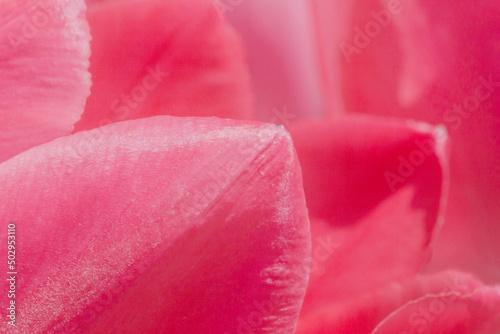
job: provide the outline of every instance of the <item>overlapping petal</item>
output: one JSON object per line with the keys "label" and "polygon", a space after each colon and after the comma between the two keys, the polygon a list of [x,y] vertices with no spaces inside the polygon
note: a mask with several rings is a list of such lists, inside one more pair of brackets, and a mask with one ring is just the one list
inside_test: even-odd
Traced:
{"label": "overlapping petal", "polygon": [[17,1],[0,1],[0,75],[1,79],[0,100],[0,162],[32,147],[71,133],[75,122],[79,120],[90,88],[90,77],[88,72],[89,46],[90,35],[85,17],[86,6],[84,0],[52,0],[46,1],[21,0]]}
{"label": "overlapping petal", "polygon": [[345,119],[341,121],[305,122],[290,128],[303,169],[305,194],[312,219],[312,264],[310,282],[302,314],[306,315],[317,308],[333,302],[339,302],[393,281],[407,279],[417,272],[428,258],[428,247],[437,224],[441,219],[447,181],[446,134],[438,133],[440,129],[422,124],[385,119],[358,117]]}
{"label": "overlapping petal", "polygon": [[[23,153],[0,165],[1,198],[0,215],[3,221],[16,224],[17,287],[17,330],[26,333],[66,332],[77,331],[92,333],[218,333],[254,330],[258,333],[293,333],[307,283],[308,267],[302,264],[310,252],[309,225],[302,187],[300,167],[289,135],[280,127],[251,122],[162,116],[118,123],[56,140]],[[7,230],[2,228],[0,236],[2,253],[7,254]],[[6,306],[7,294],[2,294],[0,301]],[[6,292],[8,283],[4,279],[0,286]]]}
{"label": "overlapping petal", "polygon": [[500,330],[500,288],[494,287],[482,286],[473,291],[452,291],[435,294],[428,294],[417,300],[409,302],[386,318],[371,334],[394,333],[408,334],[413,333],[441,333],[445,334],[464,333],[493,334]]}
{"label": "overlapping petal", "polygon": [[[446,223],[436,245],[436,253],[429,269],[433,270],[454,267],[479,273],[486,282],[498,282],[500,278],[499,264],[498,222],[500,215],[500,175],[499,166],[500,121],[499,106],[500,68],[497,63],[500,52],[500,25],[498,19],[500,8],[497,1],[485,0],[473,3],[449,1],[374,1],[349,1],[347,8],[337,7],[349,20],[346,27],[340,29],[323,24],[325,38],[321,40],[325,49],[337,49],[342,69],[342,86],[344,103],[348,111],[420,120],[434,124],[443,124],[448,128],[452,144],[450,161],[451,167],[450,199],[446,215]],[[321,1],[313,1],[320,6],[315,10],[324,16],[317,16],[319,22],[332,20],[340,15]],[[341,42],[327,36],[344,33]],[[333,62],[332,67],[336,66],[338,57],[331,57],[327,62]]]}
{"label": "overlapping petal", "polygon": [[81,121],[75,125],[76,131],[87,130],[113,122],[165,114],[179,116],[214,116],[236,118],[252,118],[253,110],[249,76],[239,38],[228,24],[220,19],[212,3],[206,0],[189,1],[179,0],[164,1],[149,0],[145,1],[107,1],[89,4],[88,16],[93,38],[91,45],[92,51],[90,71],[93,77],[93,87]]}
{"label": "overlapping petal", "polygon": [[[462,297],[479,291],[486,288],[478,279],[471,275],[459,272],[449,271],[426,276],[420,275],[402,283],[391,283],[379,289],[355,297],[342,303],[333,301],[328,305],[300,319],[297,334],[341,333],[350,334],[385,333],[442,333],[432,325],[440,318],[446,319],[445,310],[460,307]],[[398,319],[402,320],[400,328],[388,327],[390,322],[394,323],[393,319],[399,311],[410,305],[418,305],[423,307],[412,308],[414,312]],[[421,304],[421,300],[435,298],[431,304]],[[487,307],[487,303],[481,304],[477,303],[478,308]],[[472,319],[457,317],[465,322]],[[460,331],[464,333],[474,333],[470,331]],[[500,315],[498,307],[495,312]],[[435,331],[429,331],[432,327]]]}

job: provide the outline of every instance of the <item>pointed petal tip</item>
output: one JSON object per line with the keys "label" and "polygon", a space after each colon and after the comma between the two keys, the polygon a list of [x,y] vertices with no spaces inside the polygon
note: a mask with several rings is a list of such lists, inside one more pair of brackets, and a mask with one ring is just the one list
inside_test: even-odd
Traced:
{"label": "pointed petal tip", "polygon": [[[152,118],[116,123],[100,129],[79,133],[36,147],[0,165],[0,179],[3,185],[0,215],[17,219],[25,247],[19,255],[24,287],[18,296],[28,307],[19,311],[19,326],[35,333],[45,332],[47,328],[75,327],[92,332],[107,333],[122,325],[122,316],[126,314],[129,320],[121,333],[147,332],[192,333],[211,328],[214,332],[237,331],[243,320],[247,329],[271,328],[273,333],[290,333],[294,328],[307,286],[308,267],[303,264],[310,253],[309,225],[299,169],[289,134],[281,127],[269,124],[221,119],[184,118],[161,116]],[[139,313],[133,311],[139,299],[148,301],[148,307]],[[267,311],[258,323],[252,320],[263,304]],[[134,270],[137,263],[148,265],[146,269]],[[70,150],[84,142],[77,152]],[[67,155],[73,159],[65,164]]]}

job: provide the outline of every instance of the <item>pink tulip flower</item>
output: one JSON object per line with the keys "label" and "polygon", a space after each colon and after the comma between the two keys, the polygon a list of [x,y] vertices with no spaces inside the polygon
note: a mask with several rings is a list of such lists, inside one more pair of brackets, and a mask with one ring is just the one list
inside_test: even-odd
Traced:
{"label": "pink tulip flower", "polygon": [[[282,127],[258,122],[211,118],[151,116],[165,114],[189,116],[247,114],[252,110],[248,76],[240,43],[233,30],[202,0],[180,8],[181,2],[113,2],[97,4],[86,13],[84,1],[54,1],[42,4],[33,0],[1,3],[1,21],[2,125],[2,154],[0,168],[2,230],[0,236],[5,274],[1,284],[2,333],[170,333],[234,332],[258,325],[274,333],[289,333],[294,330],[308,281],[309,266],[303,264],[310,253],[310,230],[302,183],[302,173],[290,136]],[[93,36],[90,71],[93,77],[91,96],[83,108],[90,88],[89,63],[90,32]]]}
{"label": "pink tulip flower", "polygon": [[[499,331],[498,286],[500,275],[498,258],[500,203],[499,142],[500,70],[497,59],[500,54],[498,45],[500,8],[494,0],[469,3],[391,0],[375,1],[345,1],[309,0],[291,2],[277,1],[270,6],[264,0],[246,1],[226,13],[245,38],[254,82],[264,82],[268,76],[277,82],[274,95],[257,94],[255,101],[266,109],[261,119],[268,120],[275,105],[286,104],[294,113],[296,124],[290,128],[304,172],[304,184],[311,221],[313,262],[308,290],[296,333],[495,333]],[[294,88],[306,78],[319,78],[323,119],[305,120],[317,115],[317,104],[310,102],[303,112],[295,96],[315,96],[319,88],[308,84],[300,95]],[[409,209],[420,208],[419,226],[403,210],[403,202],[387,208],[386,203],[400,200],[413,187]],[[258,52],[272,45],[275,63],[282,66],[262,74],[269,64]],[[438,293],[457,295],[453,303],[441,303]],[[313,45],[313,56],[304,58],[304,45]],[[396,139],[404,127],[409,131],[407,140]],[[267,34],[259,34],[263,26],[271,26]],[[284,76],[280,73],[295,73],[295,81],[290,85],[292,75]],[[332,248],[324,247],[325,240],[331,240]],[[368,119],[367,114],[385,117]],[[282,100],[281,96],[291,96],[290,100]],[[312,74],[306,67],[316,69]]]}
{"label": "pink tulip flower", "polygon": [[337,1],[319,0],[92,0],[0,1],[0,71],[2,75],[0,175],[1,253],[5,261],[0,305],[4,311],[0,333],[212,333],[381,334],[448,333],[494,334],[500,332],[499,190],[500,50],[500,6],[489,0],[434,3],[422,0]]}

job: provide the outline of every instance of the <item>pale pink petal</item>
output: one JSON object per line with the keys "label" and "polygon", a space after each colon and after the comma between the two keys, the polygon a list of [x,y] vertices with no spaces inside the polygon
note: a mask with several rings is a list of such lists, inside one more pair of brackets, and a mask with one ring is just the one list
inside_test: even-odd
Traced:
{"label": "pale pink petal", "polygon": [[[320,67],[317,56],[314,26],[314,20],[312,16],[312,9],[306,1],[273,0],[246,0],[236,1],[217,0],[211,1],[224,18],[234,24],[238,32],[242,35],[252,76],[253,86],[256,96],[256,102],[257,118],[267,122],[277,122],[284,125],[294,122],[302,117],[323,115],[325,106],[324,95],[321,90],[320,79]],[[282,114],[289,115],[288,117],[281,116]],[[287,114],[283,112],[285,107]]]}
{"label": "pale pink petal", "polygon": [[92,90],[81,121],[76,124],[76,131],[87,130],[113,122],[165,114],[179,116],[215,116],[233,118],[252,118],[253,110],[250,80],[240,40],[228,23],[221,20],[211,2],[203,0],[189,1],[180,0],[168,1],[147,0],[143,1],[107,1],[90,5],[87,15],[93,38],[91,45],[92,51],[90,71],[93,77]]}
{"label": "pale pink petal", "polygon": [[339,51],[339,47],[344,43],[345,36],[348,35],[348,31],[351,9],[354,1],[307,0],[312,8],[313,18],[313,22],[316,36],[316,40],[317,55],[320,66],[320,71],[322,87],[322,93],[325,100],[325,114],[328,116],[334,116],[344,112],[345,108],[342,97],[342,69],[341,65],[343,56]]}
{"label": "pale pink petal", "polygon": [[[301,180],[301,171],[289,134],[279,126],[217,119],[181,118],[162,116],[141,120],[122,122],[57,140],[26,152],[0,165],[1,197],[0,216],[4,222],[16,222],[17,328],[22,333],[46,333],[52,330],[64,333],[79,329],[84,333],[232,333],[254,329],[256,333],[293,333],[307,283],[308,268],[301,265],[310,252],[309,226]],[[0,231],[1,251],[7,255],[7,226]],[[8,305],[6,292],[0,298],[2,305]],[[0,287],[8,292],[8,282],[3,280]],[[86,144],[87,150],[78,149]]]}
{"label": "pale pink petal", "polygon": [[29,148],[49,141],[58,137],[70,134],[73,130],[73,124],[80,118],[90,87],[90,77],[88,72],[89,44],[90,37],[85,16],[86,4],[81,0],[53,0],[47,1],[17,0],[15,1],[1,1],[0,18],[0,120],[0,162],[5,160]]}

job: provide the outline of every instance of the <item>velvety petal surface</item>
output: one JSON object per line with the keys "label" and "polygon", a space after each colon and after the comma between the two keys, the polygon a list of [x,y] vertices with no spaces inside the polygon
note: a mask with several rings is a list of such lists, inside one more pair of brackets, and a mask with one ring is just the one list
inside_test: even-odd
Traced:
{"label": "velvety petal surface", "polygon": [[[337,48],[341,57],[343,96],[347,111],[415,119],[435,124],[443,124],[448,128],[452,144],[450,161],[451,171],[450,196],[445,225],[436,245],[436,253],[430,267],[432,271],[453,267],[475,272],[488,282],[500,282],[500,245],[497,241],[499,237],[500,203],[500,108],[500,67],[497,62],[500,55],[500,6],[498,1],[484,0],[475,2],[459,1],[372,1],[350,1],[351,7],[343,13],[350,18],[342,45],[335,40],[322,40],[332,48]],[[330,9],[330,17],[335,18],[339,14]]]}
{"label": "velvety petal surface", "polygon": [[354,117],[336,121],[325,121],[298,123],[290,129],[303,168],[305,193],[311,217],[312,251],[312,264],[310,281],[302,315],[323,305],[353,297],[359,293],[384,285],[394,280],[407,279],[417,272],[428,258],[428,250],[434,230],[441,217],[447,181],[446,134],[428,125],[394,120],[362,117]]}
{"label": "velvety petal surface", "polygon": [[[328,305],[319,309],[300,319],[296,334],[320,334],[324,333],[335,334],[369,334],[387,317],[391,318],[394,311],[407,304],[418,303],[418,301],[429,296],[438,296],[434,302],[406,319],[406,327],[398,331],[393,328],[386,333],[423,333],[422,329],[423,325],[431,323],[443,314],[445,308],[458,306],[454,303],[459,302],[459,296],[463,296],[471,293],[477,289],[486,287],[479,280],[471,275],[463,273],[449,271],[426,276],[420,275],[408,281],[401,283],[390,283],[383,287],[358,296],[341,303],[333,301]],[[440,333],[438,330],[431,333]]]}
{"label": "velvety petal surface", "polygon": [[93,38],[91,45],[92,51],[90,71],[93,77],[93,87],[81,121],[75,125],[76,131],[87,130],[113,122],[165,114],[177,116],[216,116],[232,118],[252,118],[253,110],[249,77],[240,40],[231,27],[220,19],[212,3],[207,0],[185,1],[177,0],[161,1],[153,0],[137,1],[107,1],[90,4],[87,16]]}
{"label": "velvety petal surface", "polygon": [[[283,128],[266,124],[215,119],[159,116],[141,120],[122,122],[56,140],[23,153],[0,165],[1,199],[0,216],[5,225],[0,231],[1,251],[7,255],[7,223],[14,223],[16,236],[17,328],[21,333],[73,332],[90,333],[248,333],[293,333],[307,283],[308,267],[302,265],[310,252],[309,225],[302,186],[301,171],[290,136]],[[0,287],[7,292],[9,282],[3,280]],[[2,305],[8,303],[6,292],[0,298]]]}
{"label": "velvety petal surface", "polygon": [[90,37],[85,16],[86,6],[84,0],[57,0],[43,1],[26,0],[12,1],[2,0],[0,4],[0,131],[0,162],[34,146],[47,142],[58,137],[70,134],[73,130],[73,124],[80,118],[90,87],[90,77],[88,72],[89,46]]}

